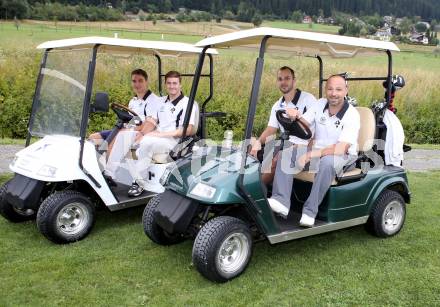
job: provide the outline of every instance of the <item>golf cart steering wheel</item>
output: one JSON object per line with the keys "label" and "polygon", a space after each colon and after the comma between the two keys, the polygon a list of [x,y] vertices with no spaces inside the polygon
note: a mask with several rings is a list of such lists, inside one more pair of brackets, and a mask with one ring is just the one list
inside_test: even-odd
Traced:
{"label": "golf cart steering wheel", "polygon": [[116,103],[112,103],[111,105],[111,109],[115,112],[117,116],[122,122],[126,123],[130,122],[133,118],[139,118],[139,115],[135,112],[127,107],[121,104]]}
{"label": "golf cart steering wheel", "polygon": [[309,140],[312,136],[312,132],[311,132],[310,128],[304,125],[297,120],[293,120],[286,116],[286,111],[284,110],[278,110],[276,113],[276,117],[278,121],[288,135],[292,135],[305,140]]}

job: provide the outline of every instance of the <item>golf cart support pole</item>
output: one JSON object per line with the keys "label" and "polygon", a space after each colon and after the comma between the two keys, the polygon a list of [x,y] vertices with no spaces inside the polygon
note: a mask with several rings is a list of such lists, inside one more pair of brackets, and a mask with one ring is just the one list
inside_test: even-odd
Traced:
{"label": "golf cart support pole", "polygon": [[244,169],[246,164],[248,152],[250,148],[250,139],[252,134],[253,124],[255,114],[258,101],[259,90],[261,81],[261,78],[264,66],[264,55],[266,50],[267,42],[271,36],[265,36],[262,40],[260,46],[259,55],[256,62],[255,71],[251,92],[247,117],[244,139],[242,147],[242,157],[240,171],[237,184],[241,195],[246,201],[247,207],[249,212],[256,221],[256,215],[261,214],[261,210],[257,206],[255,201],[250,193],[246,189],[244,185]]}
{"label": "golf cart support pole", "polygon": [[[183,142],[184,138],[185,138],[193,106],[198,86],[202,71],[205,57],[207,51],[209,47],[210,46],[205,46],[200,54],[193,81],[189,97],[189,99],[185,114],[183,125],[183,130],[181,138],[179,143]],[[180,158],[180,151],[178,155]]]}
{"label": "golf cart support pole", "polygon": [[154,54],[155,58],[157,59],[158,71],[158,90],[160,95],[162,95],[162,62],[160,56],[158,54]]}
{"label": "golf cart support pole", "polygon": [[384,111],[389,105],[391,100],[392,82],[392,55],[390,50],[386,50],[386,51],[388,58],[388,67],[387,86],[387,97],[386,106],[384,107]]}
{"label": "golf cart support pole", "polygon": [[316,57],[319,63],[319,98],[322,98],[323,92],[323,81],[324,83],[323,74],[323,63],[322,59],[318,54]]}
{"label": "golf cart support pole", "polygon": [[[212,55],[208,53],[207,55],[209,59],[209,95],[205,100],[202,105],[201,111],[201,115],[206,113],[206,106],[213,96],[214,87],[213,84],[213,59]],[[206,116],[201,116],[201,139],[205,139],[206,137]]]}
{"label": "golf cart support pole", "polygon": [[32,104],[31,114],[28,123],[28,132],[27,134],[25,147],[29,146],[31,138],[31,134],[30,130],[33,124],[34,118],[35,109],[36,109],[39,99],[42,81],[43,79],[42,72],[45,67],[47,61],[48,53],[53,49],[46,49],[43,56],[40,66],[39,73],[37,78],[37,82],[35,91]]}
{"label": "golf cart support pole", "polygon": [[91,98],[93,87],[93,83],[96,64],[97,51],[100,45],[94,45],[92,53],[92,57],[89,63],[88,77],[87,79],[86,90],[83,105],[81,126],[80,127],[80,148],[79,159],[78,163],[79,167],[90,180],[99,188],[101,188],[101,186],[97,181],[84,167],[82,161],[83,158],[84,144],[86,136],[89,117],[90,111],[90,106]]}

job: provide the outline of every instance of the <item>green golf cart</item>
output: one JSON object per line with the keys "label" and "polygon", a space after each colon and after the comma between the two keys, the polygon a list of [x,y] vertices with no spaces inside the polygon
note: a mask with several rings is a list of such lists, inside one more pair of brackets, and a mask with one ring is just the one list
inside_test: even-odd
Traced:
{"label": "green golf cart", "polygon": [[[392,70],[392,51],[400,51],[394,43],[325,34],[269,28],[257,28],[203,39],[196,46],[204,48],[228,48],[236,46],[259,46],[259,54],[256,63],[245,128],[245,140],[240,148],[229,146],[200,146],[165,173],[161,180],[165,185],[166,191],[150,200],[144,211],[143,224],[146,235],[157,244],[170,245],[195,237],[192,254],[193,264],[202,275],[211,281],[224,282],[236,277],[244,271],[250,261],[254,240],[266,239],[273,244],[324,233],[363,224],[373,234],[379,237],[389,237],[398,233],[404,224],[407,204],[411,201],[405,169],[398,166],[384,165],[384,145],[386,141],[386,127],[383,122],[384,113],[390,106],[394,88]],[[359,135],[359,156],[355,168],[336,178],[320,206],[315,227],[305,228],[299,226],[302,207],[310,192],[314,177],[314,173],[304,172],[295,175],[289,216],[285,219],[273,214],[267,201],[271,187],[263,184],[261,179],[262,163],[248,154],[264,64],[264,55],[269,48],[278,52],[286,52],[316,58],[319,69],[319,96],[322,97],[323,85],[326,81],[323,77],[323,57],[346,58],[369,53],[384,54],[388,60],[387,76],[347,78],[348,81],[378,81],[384,84],[386,94],[384,100],[373,108],[357,107],[361,118],[361,127]],[[193,101],[204,56],[202,51],[191,92],[190,105]]]}

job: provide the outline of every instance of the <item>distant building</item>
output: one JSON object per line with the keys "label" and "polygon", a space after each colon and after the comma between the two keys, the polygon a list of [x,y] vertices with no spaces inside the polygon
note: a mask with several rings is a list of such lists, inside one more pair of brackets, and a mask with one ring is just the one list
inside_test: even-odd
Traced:
{"label": "distant building", "polygon": [[317,23],[322,24],[326,23],[325,22],[325,18],[324,18],[321,16],[320,15],[317,19]]}
{"label": "distant building", "polygon": [[391,16],[384,16],[383,19],[384,22],[390,24],[393,22],[393,17]]}
{"label": "distant building", "polygon": [[390,41],[392,37],[391,29],[390,27],[386,28],[385,27],[380,29],[375,33],[374,37],[377,39],[384,41]]}
{"label": "distant building", "polygon": [[305,16],[304,17],[302,23],[307,24],[309,24],[313,22],[312,17],[307,15]]}
{"label": "distant building", "polygon": [[403,18],[396,18],[395,21],[395,25],[397,26],[401,25],[401,24],[403,20]]}
{"label": "distant building", "polygon": [[426,45],[429,44],[429,38],[423,33],[421,33],[413,32],[409,38],[410,42],[418,44],[422,44]]}
{"label": "distant building", "polygon": [[326,18],[325,21],[326,24],[331,24],[332,26],[335,22],[334,18],[330,17],[328,18]]}

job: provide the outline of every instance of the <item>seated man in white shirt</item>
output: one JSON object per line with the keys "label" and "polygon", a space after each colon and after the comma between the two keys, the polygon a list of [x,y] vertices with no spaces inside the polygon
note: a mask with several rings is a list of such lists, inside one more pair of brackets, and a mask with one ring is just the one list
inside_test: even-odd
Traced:
{"label": "seated man in white shirt", "polygon": [[[145,178],[149,175],[145,172],[151,163],[152,158],[154,154],[168,154],[178,143],[179,139],[183,133],[183,123],[188,103],[188,98],[182,94],[181,75],[176,71],[170,71],[165,76],[165,85],[168,96],[163,97],[156,114],[152,116],[151,120],[156,124],[156,130],[151,131],[151,126],[144,129],[143,133],[145,134],[139,141],[139,147],[136,152],[138,158],[135,168],[131,168],[134,177],[134,181],[128,192],[129,196],[135,197],[140,195],[144,189],[154,192],[154,187],[149,186]],[[194,102],[186,134],[191,136],[196,121],[196,117],[198,107],[196,102]]]}
{"label": "seated man in white shirt", "polygon": [[[256,157],[258,152],[267,141],[276,134],[279,128],[283,133],[285,129],[281,126],[276,117],[276,112],[279,110],[285,110],[288,108],[293,108],[299,111],[302,115],[316,103],[316,98],[311,94],[301,90],[296,87],[296,79],[294,70],[287,66],[283,66],[278,70],[277,77],[277,86],[283,95],[272,107],[268,124],[266,128],[256,142],[254,142],[250,154]],[[291,135],[288,141],[296,146],[302,146],[307,147],[308,141]],[[265,184],[272,182],[274,169],[275,165],[274,164],[271,170],[262,174],[262,179]]]}
{"label": "seated man in white shirt", "polygon": [[[148,81],[148,75],[146,71],[142,69],[136,69],[131,72],[131,85],[135,96],[129,101],[128,108],[138,114],[143,125],[147,116],[151,116],[151,113],[155,112],[158,103],[159,97],[157,96],[149,90]],[[100,145],[103,141],[107,139],[111,133],[111,130],[104,130],[102,131],[93,133],[89,136],[89,140],[93,141],[96,145]],[[131,130],[136,131],[141,131],[144,127],[141,125],[131,128]],[[114,139],[107,149],[107,158],[110,153],[115,140]],[[124,127],[122,130],[126,130]]]}
{"label": "seated man in white shirt", "polygon": [[345,100],[348,90],[345,79],[339,75],[335,75],[328,78],[326,85],[326,98],[320,99],[314,107],[310,109],[301,116],[297,109],[286,109],[289,118],[298,120],[303,124],[315,129],[313,149],[305,154],[299,155],[295,148],[284,149],[277,163],[273,186],[272,197],[268,200],[272,210],[282,216],[287,217],[290,207],[293,179],[294,174],[308,167],[311,161],[318,163],[318,168],[309,197],[304,204],[300,225],[306,227],[313,227],[318,208],[336,175],[340,175],[343,171],[344,167],[353,164],[357,158],[357,142],[360,126],[360,116],[356,109]]}

